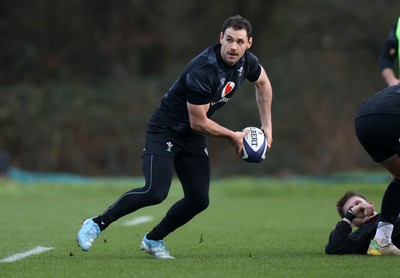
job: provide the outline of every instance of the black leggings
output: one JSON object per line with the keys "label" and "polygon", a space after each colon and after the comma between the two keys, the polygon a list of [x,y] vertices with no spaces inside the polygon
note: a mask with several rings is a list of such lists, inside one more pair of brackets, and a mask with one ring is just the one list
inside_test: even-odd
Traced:
{"label": "black leggings", "polygon": [[161,203],[167,197],[171,184],[174,167],[183,189],[184,197],[173,205],[162,220],[148,235],[148,239],[162,239],[172,232],[192,219],[194,216],[207,208],[209,204],[209,193],[210,175],[209,158],[205,156],[191,156],[180,154],[174,157],[149,154],[143,156],[142,163],[142,167],[146,182],[144,187],[133,189],[125,193],[101,215],[93,220],[99,224],[101,230],[104,230],[107,226],[121,217],[131,213],[141,208]]}

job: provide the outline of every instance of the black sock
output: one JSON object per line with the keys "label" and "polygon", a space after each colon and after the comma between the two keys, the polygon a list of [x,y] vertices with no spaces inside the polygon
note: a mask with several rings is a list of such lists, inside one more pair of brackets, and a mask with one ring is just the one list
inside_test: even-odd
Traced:
{"label": "black sock", "polygon": [[98,216],[91,219],[97,224],[98,224],[99,227],[101,231],[105,230],[111,223],[112,222],[106,221],[100,216]]}
{"label": "black sock", "polygon": [[149,240],[157,240],[155,241],[162,239],[155,231],[154,233],[154,229],[146,235],[146,238]]}
{"label": "black sock", "polygon": [[392,181],[387,188],[384,194],[382,201],[380,221],[384,222],[388,222],[392,224],[394,224],[396,221],[399,215],[400,211],[400,180],[398,179],[393,179]]}

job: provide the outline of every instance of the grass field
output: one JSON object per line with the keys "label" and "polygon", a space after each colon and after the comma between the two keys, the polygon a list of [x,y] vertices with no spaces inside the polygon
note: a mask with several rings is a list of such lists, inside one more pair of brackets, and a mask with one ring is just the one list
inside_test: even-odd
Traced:
{"label": "grass field", "polygon": [[[0,180],[0,260],[19,253],[26,252],[38,246],[54,248],[48,251],[11,262],[0,262],[0,277],[235,277],[398,277],[398,258],[389,257],[347,256],[328,256],[323,252],[329,233],[339,219],[334,204],[346,189],[362,191],[366,197],[374,201],[379,209],[381,196],[387,184],[381,182],[369,183],[298,182],[279,180],[240,178],[213,181],[211,192],[211,205],[207,210],[166,238],[166,245],[176,261],[159,261],[142,252],[139,247],[142,238],[163,216],[169,206],[181,197],[180,183],[174,182],[167,200],[158,206],[148,207],[120,219],[102,233],[89,252],[82,252],[76,244],[76,234],[83,219],[100,213],[126,190],[141,185],[140,181],[134,180],[117,181],[109,180],[90,185],[46,184],[20,184],[4,179]],[[124,226],[125,222],[141,216],[153,217],[152,221],[132,226]]]}

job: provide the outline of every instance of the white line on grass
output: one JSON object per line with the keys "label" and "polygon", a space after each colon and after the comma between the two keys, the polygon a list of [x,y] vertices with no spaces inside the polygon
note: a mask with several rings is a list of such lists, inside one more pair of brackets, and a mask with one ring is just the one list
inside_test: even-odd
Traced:
{"label": "white line on grass", "polygon": [[[5,258],[1,259],[0,263],[8,262],[12,262],[16,261],[21,260],[32,255],[34,255],[49,251],[55,248],[51,247],[48,247],[38,246],[37,247],[22,253],[17,253]],[[124,226],[133,226],[149,222],[153,220],[153,217],[149,216],[139,216],[123,223]]]}
{"label": "white line on grass", "polygon": [[38,246],[28,251],[21,253],[14,254],[8,257],[4,258],[0,260],[0,263],[7,262],[12,262],[16,261],[21,260],[29,256],[38,254],[55,249],[52,247],[46,247]]}
{"label": "white line on grass", "polygon": [[153,220],[153,217],[149,216],[140,216],[135,218],[134,218],[131,220],[123,222],[123,225],[126,226],[133,226],[149,222]]}

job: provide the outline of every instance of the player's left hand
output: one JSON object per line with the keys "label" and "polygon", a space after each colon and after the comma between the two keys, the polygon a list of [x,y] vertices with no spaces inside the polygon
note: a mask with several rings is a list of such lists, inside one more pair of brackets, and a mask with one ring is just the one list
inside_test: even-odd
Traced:
{"label": "player's left hand", "polygon": [[262,126],[260,129],[263,131],[266,137],[267,141],[267,150],[268,152],[270,148],[271,148],[273,140],[272,135],[272,130],[268,130]]}

